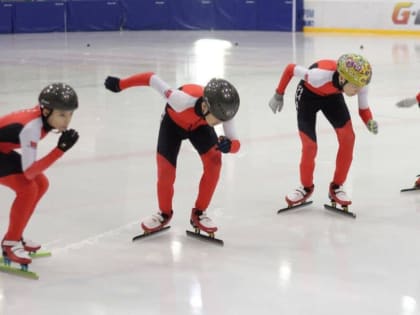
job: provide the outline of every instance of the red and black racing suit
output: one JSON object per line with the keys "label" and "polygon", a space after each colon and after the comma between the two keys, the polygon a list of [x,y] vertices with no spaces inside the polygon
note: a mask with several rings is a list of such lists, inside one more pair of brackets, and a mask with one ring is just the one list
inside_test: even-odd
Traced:
{"label": "red and black racing suit", "polygon": [[[167,101],[160,126],[157,149],[157,161],[158,175],[157,186],[159,209],[164,213],[170,215],[173,208],[172,202],[174,193],[174,185],[176,174],[177,159],[182,141],[188,139],[199,154],[203,167],[203,173],[200,181],[197,198],[194,207],[202,211],[207,209],[218,182],[221,166],[221,152],[215,148],[219,139],[213,127],[208,125],[204,117],[201,107],[203,100],[203,87],[195,84],[187,84],[177,89],[173,89],[155,74],[151,72],[137,74],[125,79],[121,79],[119,85],[122,90],[134,86],[150,86],[160,93]],[[232,141],[230,153],[236,153],[240,147],[240,143],[235,134],[234,121],[223,122],[224,135]]]}
{"label": "red and black racing suit", "polygon": [[[56,147],[51,152],[41,159],[36,160],[37,149],[37,145],[40,140],[46,136],[51,129],[46,122],[41,113],[41,109],[38,105],[33,108],[12,113],[0,118],[0,184],[8,187],[16,193],[10,212],[10,217],[8,230],[3,239],[14,241],[19,241],[22,237],[23,232],[37,204],[48,188],[49,183],[47,178],[42,172],[63,155],[63,151]],[[21,154],[16,151],[19,147],[21,150]]]}
{"label": "red and black racing suit", "polygon": [[[302,152],[300,166],[300,174],[301,184],[305,187],[313,187],[313,174],[315,166],[315,159],[317,152],[316,121],[316,114],[320,110],[334,128],[336,133],[339,145],[336,160],[336,165],[333,182],[338,185],[342,185],[346,180],[352,161],[355,138],[350,115],[342,93],[342,88],[339,83],[339,75],[337,71],[337,62],[334,60],[320,60],[309,67],[309,69],[295,64],[290,64],[285,68],[276,91],[279,95],[284,93],[292,77],[297,77],[301,79],[297,87],[295,98],[297,113],[297,118],[299,133],[302,144]],[[358,98],[359,114],[365,124],[373,117],[368,105],[367,98],[368,91],[366,86],[357,94]]]}

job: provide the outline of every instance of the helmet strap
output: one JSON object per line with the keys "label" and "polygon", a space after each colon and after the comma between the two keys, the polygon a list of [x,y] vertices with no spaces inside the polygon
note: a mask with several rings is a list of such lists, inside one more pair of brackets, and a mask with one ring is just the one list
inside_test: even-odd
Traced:
{"label": "helmet strap", "polygon": [[339,84],[342,89],[348,82],[348,80],[347,80],[341,75],[340,74],[339,80]]}
{"label": "helmet strap", "polygon": [[[48,119],[51,115],[53,111],[53,109],[45,108],[46,107],[41,107],[41,114],[43,125],[44,130],[48,132],[54,129],[48,122]],[[49,111],[49,112],[45,117],[44,113],[44,109],[48,109]]]}
{"label": "helmet strap", "polygon": [[[209,109],[209,105],[206,99],[202,98],[204,99],[202,100],[200,108],[201,116],[204,118],[210,114],[211,113]],[[204,112],[202,107],[203,101],[206,106],[206,112]]]}

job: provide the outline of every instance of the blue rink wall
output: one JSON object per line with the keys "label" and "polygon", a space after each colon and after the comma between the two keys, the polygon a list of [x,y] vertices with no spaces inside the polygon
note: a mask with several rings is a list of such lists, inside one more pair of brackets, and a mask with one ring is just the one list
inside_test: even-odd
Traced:
{"label": "blue rink wall", "polygon": [[303,27],[303,0],[297,0],[293,6],[293,0],[108,0],[79,0],[57,1],[46,0],[44,1],[0,1],[0,33],[27,33],[50,32],[81,31],[151,30],[248,30],[301,31]]}

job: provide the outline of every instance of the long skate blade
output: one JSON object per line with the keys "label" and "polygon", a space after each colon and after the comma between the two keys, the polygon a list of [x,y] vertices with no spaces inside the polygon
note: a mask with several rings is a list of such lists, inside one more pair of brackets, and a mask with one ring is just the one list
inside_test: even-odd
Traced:
{"label": "long skate blade", "polygon": [[157,231],[148,233],[143,233],[132,238],[132,240],[133,242],[142,238],[148,237],[159,233],[164,231],[170,228],[170,226],[166,226],[161,229]]}
{"label": "long skate blade", "polygon": [[289,208],[289,206],[278,210],[277,213],[278,214],[282,212],[283,212],[296,209],[299,208],[304,207],[313,203],[313,201],[308,201],[301,203],[297,205],[291,206]]}
{"label": "long skate blade", "polygon": [[209,242],[222,246],[224,246],[224,241],[220,239],[206,235],[186,230],[187,237],[188,236],[201,240]]}
{"label": "long skate blade", "polygon": [[22,269],[16,267],[4,265],[3,263],[1,264],[0,265],[0,271],[10,274],[19,276],[30,279],[37,280],[39,279],[39,277],[36,273],[31,271],[27,271],[21,270]]}
{"label": "long skate blade", "polygon": [[344,210],[340,208],[336,207],[326,204],[324,204],[324,208],[327,210],[328,210],[341,214],[354,218],[356,218],[356,214],[355,214],[352,212]]}
{"label": "long skate blade", "polygon": [[409,188],[401,189],[400,192],[406,192],[420,190],[420,187],[411,187],[413,188]]}
{"label": "long skate blade", "polygon": [[48,257],[52,256],[52,253],[47,251],[36,251],[38,252],[31,253],[28,255],[32,258],[39,258]]}

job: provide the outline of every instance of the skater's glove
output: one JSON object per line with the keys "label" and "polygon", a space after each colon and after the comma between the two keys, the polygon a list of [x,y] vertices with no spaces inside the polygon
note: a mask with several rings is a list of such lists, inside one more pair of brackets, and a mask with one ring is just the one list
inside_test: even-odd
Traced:
{"label": "skater's glove", "polygon": [[119,83],[120,83],[120,79],[116,77],[108,76],[105,80],[104,84],[106,88],[107,89],[114,92],[120,92],[121,90]]}
{"label": "skater's glove", "polygon": [[280,112],[282,109],[284,104],[283,95],[284,94],[279,94],[276,92],[270,100],[269,102],[269,106],[275,115],[277,113],[275,112]]}
{"label": "skater's glove", "polygon": [[229,138],[222,136],[220,136],[218,140],[217,147],[216,149],[222,152],[223,153],[229,153],[231,149],[232,143],[232,142]]}
{"label": "skater's glove", "polygon": [[374,120],[372,119],[368,121],[366,125],[368,129],[371,133],[376,134],[378,133],[378,123]]}
{"label": "skater's glove", "polygon": [[79,137],[79,136],[78,132],[73,129],[70,129],[63,132],[62,133],[58,141],[58,143],[57,147],[64,152],[65,152],[71,148],[77,141]]}
{"label": "skater's glove", "polygon": [[[417,102],[416,98],[414,97],[412,98],[408,98],[401,100],[398,102],[396,104],[397,107],[404,108],[410,107],[416,104]],[[420,107],[420,104],[419,105]]]}

